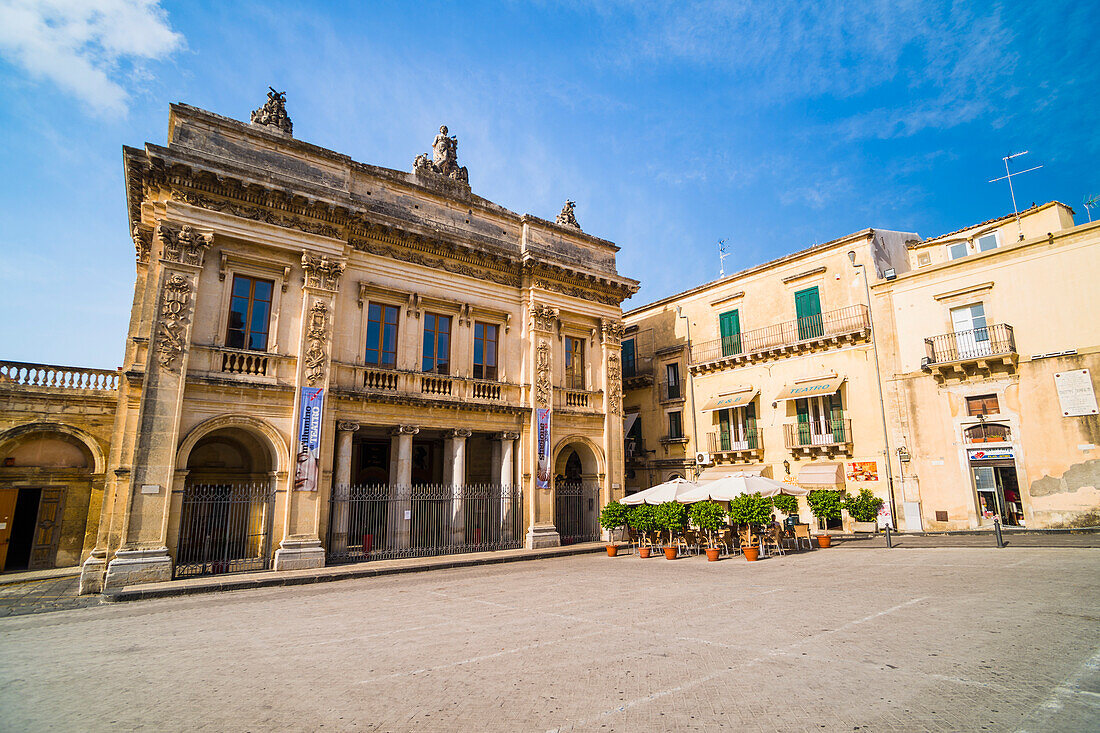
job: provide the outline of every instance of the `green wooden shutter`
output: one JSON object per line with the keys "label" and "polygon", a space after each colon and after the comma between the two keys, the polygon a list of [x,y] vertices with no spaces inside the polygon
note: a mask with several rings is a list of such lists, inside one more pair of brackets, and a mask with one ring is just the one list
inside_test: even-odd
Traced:
{"label": "green wooden shutter", "polygon": [[731,447],[730,422],[730,410],[726,409],[718,411],[719,417],[719,439],[718,443],[720,451],[728,451]]}
{"label": "green wooden shutter", "polygon": [[830,416],[832,431],[835,443],[846,443],[843,416],[843,410],[839,392],[831,394]]}
{"label": "green wooden shutter", "polygon": [[739,312],[735,309],[720,314],[719,321],[722,351],[722,356],[730,356],[741,352],[741,344],[739,318]]}
{"label": "green wooden shutter", "polygon": [[759,447],[759,443],[757,439],[757,428],[755,408],[755,402],[750,402],[745,407],[745,417],[748,445],[749,449],[755,449]]}
{"label": "green wooden shutter", "polygon": [[635,344],[634,339],[630,339],[622,341],[621,359],[622,363],[623,377],[629,378],[635,376],[636,370],[636,365]]}
{"label": "green wooden shutter", "polygon": [[819,291],[816,286],[795,293],[795,300],[798,336],[799,340],[803,340],[823,336],[823,327]]}
{"label": "green wooden shutter", "polygon": [[807,445],[811,444],[810,435],[810,424],[808,400],[803,398],[795,400],[797,419],[797,429],[798,445]]}

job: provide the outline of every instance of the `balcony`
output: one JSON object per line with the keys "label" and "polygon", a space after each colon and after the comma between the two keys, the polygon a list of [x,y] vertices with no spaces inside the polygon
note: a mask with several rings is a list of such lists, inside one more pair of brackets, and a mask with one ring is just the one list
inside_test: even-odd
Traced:
{"label": "balcony", "polygon": [[867,306],[859,304],[803,318],[788,321],[726,337],[692,344],[690,367],[696,373],[720,370],[761,360],[829,347],[870,337],[870,318]]}
{"label": "balcony", "polygon": [[9,361],[0,361],[0,386],[26,388],[38,392],[83,392],[110,393],[117,390],[119,377],[117,370],[109,370]]}
{"label": "balcony", "polygon": [[764,454],[761,430],[753,425],[747,427],[733,426],[727,431],[720,430],[711,432],[706,435],[710,454],[725,456],[733,460],[759,460]]}
{"label": "balcony", "polygon": [[624,391],[646,387],[654,384],[654,365],[652,356],[644,355],[636,355],[632,358],[624,356],[622,361],[623,387]]}
{"label": "balcony", "polygon": [[983,327],[925,338],[926,355],[922,361],[922,369],[933,374],[938,381],[945,381],[950,377],[964,381],[969,378],[991,376],[994,371],[1001,370],[1011,372],[1015,370],[1018,357],[1012,326],[1005,324],[994,324]]}
{"label": "balcony", "polygon": [[850,453],[852,444],[851,420],[846,418],[837,418],[833,419],[814,420],[784,424],[785,447],[793,452],[809,454],[820,453],[830,454],[837,453]]}
{"label": "balcony", "polygon": [[659,388],[659,401],[662,403],[683,402],[686,396],[686,390],[684,384],[680,381],[675,382],[661,381]]}
{"label": "balcony", "polygon": [[554,407],[558,410],[598,414],[603,412],[603,393],[598,391],[591,391],[559,387],[554,389]]}
{"label": "balcony", "polygon": [[522,389],[518,384],[465,377],[382,368],[364,365],[334,364],[334,376],[338,388],[379,402],[448,404],[469,409],[487,410],[519,408],[522,402]]}

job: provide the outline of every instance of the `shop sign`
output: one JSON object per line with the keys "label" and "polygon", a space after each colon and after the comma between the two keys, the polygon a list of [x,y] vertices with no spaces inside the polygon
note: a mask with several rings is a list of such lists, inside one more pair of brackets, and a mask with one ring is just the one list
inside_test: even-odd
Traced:
{"label": "shop sign", "polygon": [[998,448],[996,449],[972,449],[968,450],[968,456],[970,460],[1014,460],[1014,453],[1012,448]]}
{"label": "shop sign", "polygon": [[1084,369],[1054,374],[1055,384],[1063,417],[1095,415],[1100,414],[1089,370]]}
{"label": "shop sign", "polygon": [[847,463],[846,479],[852,481],[878,481],[877,461],[854,461]]}

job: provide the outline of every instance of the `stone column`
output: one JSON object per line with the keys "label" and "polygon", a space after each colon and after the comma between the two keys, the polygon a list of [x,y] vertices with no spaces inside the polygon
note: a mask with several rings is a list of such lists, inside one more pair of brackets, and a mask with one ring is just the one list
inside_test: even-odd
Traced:
{"label": "stone column", "polygon": [[[304,275],[299,334],[297,342],[298,359],[293,418],[294,428],[293,455],[297,456],[301,448],[298,427],[303,407],[301,403],[303,388],[323,388],[322,415],[328,402],[331,373],[331,347],[335,309],[335,298],[345,263],[328,257],[303,253],[301,261]],[[309,489],[299,488],[293,470],[288,478],[282,539],[275,553],[274,570],[285,570],[324,567],[325,555],[320,536],[320,503],[325,495],[323,486],[317,485]],[[324,476],[323,467],[317,466],[316,484],[322,483]],[[325,432],[322,426],[321,445],[325,445]],[[322,425],[331,425],[332,421],[322,418]],[[322,457],[327,452],[322,448]]]}
{"label": "stone column", "polygon": [[337,429],[337,447],[335,471],[332,494],[335,500],[332,509],[332,532],[329,551],[346,551],[349,513],[353,443],[354,434],[360,427],[358,423],[347,421],[338,421],[336,425]]}
{"label": "stone column", "polygon": [[451,542],[456,545],[462,545],[469,541],[476,541],[475,537],[466,538],[465,529],[465,508],[464,501],[466,440],[473,433],[469,429],[455,428],[445,440],[444,452],[445,456],[444,460],[446,476],[452,495],[451,526]]}
{"label": "stone column", "polygon": [[163,222],[156,229],[160,258],[155,270],[147,276],[157,283],[155,318],[143,364],[143,382],[137,419],[138,431],[126,462],[131,464],[127,472],[121,465],[116,470],[116,509],[122,512],[119,547],[107,567],[103,582],[104,591],[136,583],[171,580],[172,562],[167,550],[167,529],[170,519],[171,495],[193,319],[199,276],[213,235],[201,234],[189,226],[176,227]]}
{"label": "stone column", "polygon": [[625,477],[625,459],[622,391],[621,342],[624,327],[620,320],[601,319],[601,338],[603,362],[603,388],[605,400],[605,417],[603,449],[606,463],[601,479],[600,506],[624,496],[623,484]]}
{"label": "stone column", "polygon": [[389,549],[404,549],[410,547],[410,531],[411,521],[405,513],[411,513],[412,465],[412,446],[413,436],[419,432],[419,426],[404,425],[391,429],[390,496],[387,512],[387,530],[389,534],[385,547]]}
{"label": "stone column", "polygon": [[[527,502],[530,522],[525,544],[530,549],[560,545],[560,536],[554,525],[554,496],[552,476],[554,466],[550,466],[551,479],[548,488],[538,488],[538,437],[537,408],[550,408],[552,403],[553,363],[553,332],[559,313],[558,309],[531,302],[527,329],[528,358],[531,368],[527,371],[532,377],[529,393],[529,403],[532,409],[532,438],[529,457],[532,470]],[[553,420],[551,420],[551,434],[553,431]]]}
{"label": "stone column", "polygon": [[513,526],[515,522],[514,511],[518,508],[514,499],[520,490],[515,477],[514,445],[521,435],[515,432],[504,432],[499,434],[497,444],[494,448],[494,454],[499,454],[499,460],[497,476],[501,488],[500,503],[500,536],[502,541],[510,541],[515,539],[515,531]]}

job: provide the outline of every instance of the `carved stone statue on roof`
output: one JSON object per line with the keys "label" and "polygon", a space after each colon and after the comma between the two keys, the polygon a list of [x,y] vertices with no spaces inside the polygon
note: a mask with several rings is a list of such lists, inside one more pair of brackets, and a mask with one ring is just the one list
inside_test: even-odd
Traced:
{"label": "carved stone statue on roof", "polygon": [[555,223],[560,225],[572,227],[581,230],[575,216],[574,212],[575,202],[571,200],[567,200],[557,217]]}
{"label": "carved stone statue on roof", "polygon": [[292,123],[286,111],[285,104],[285,92],[279,92],[269,86],[267,100],[262,106],[251,113],[251,123],[259,125],[274,127],[288,135],[292,135]]}
{"label": "carved stone statue on roof", "polygon": [[431,160],[426,153],[418,156],[414,162],[414,170],[418,175],[433,174],[445,177],[468,184],[468,175],[466,167],[459,166],[457,162],[457,148],[458,142],[456,136],[448,136],[448,126],[442,125],[433,143],[433,152]]}

